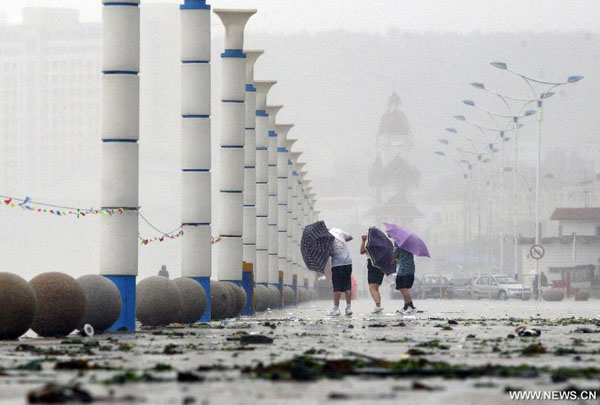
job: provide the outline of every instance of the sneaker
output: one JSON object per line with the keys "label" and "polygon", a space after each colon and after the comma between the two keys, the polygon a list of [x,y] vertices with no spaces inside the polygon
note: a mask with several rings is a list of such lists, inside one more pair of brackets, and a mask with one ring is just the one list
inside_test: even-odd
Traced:
{"label": "sneaker", "polygon": [[373,314],[377,314],[382,312],[384,308],[382,307],[375,307],[371,313]]}
{"label": "sneaker", "polygon": [[395,311],[395,313],[400,314],[404,314],[406,311],[406,309],[399,309]]}
{"label": "sneaker", "polygon": [[404,314],[411,314],[416,313],[418,312],[416,308],[412,308],[410,307],[403,311]]}
{"label": "sneaker", "polygon": [[334,308],[327,314],[330,316],[340,316],[341,314],[341,313],[339,309],[340,308]]}
{"label": "sneaker", "polygon": [[352,309],[350,308],[352,307],[346,307],[345,311],[345,315],[347,316],[351,316],[353,313]]}

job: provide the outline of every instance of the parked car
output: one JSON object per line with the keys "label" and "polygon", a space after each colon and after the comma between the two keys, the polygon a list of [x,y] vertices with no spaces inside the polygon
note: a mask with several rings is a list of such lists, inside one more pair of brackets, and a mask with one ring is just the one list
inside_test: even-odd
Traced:
{"label": "parked car", "polygon": [[427,275],[423,277],[422,284],[422,298],[453,298],[453,288],[451,284],[447,278],[443,276],[437,275]]}
{"label": "parked car", "polygon": [[453,298],[472,298],[472,278],[455,278],[450,281],[453,290]]}
{"label": "parked car", "polygon": [[526,300],[531,298],[532,293],[530,288],[525,288],[523,284],[517,281],[511,277],[506,275],[484,275],[476,278],[473,284],[473,294],[474,298],[491,298],[503,300],[510,298],[520,298]]}

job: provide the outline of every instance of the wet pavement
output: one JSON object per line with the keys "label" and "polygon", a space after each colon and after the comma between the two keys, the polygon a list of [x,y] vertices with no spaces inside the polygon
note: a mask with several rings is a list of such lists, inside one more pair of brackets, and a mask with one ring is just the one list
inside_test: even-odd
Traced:
{"label": "wet pavement", "polygon": [[[18,341],[0,342],[0,404],[20,404],[43,396],[60,399],[60,395],[111,403],[282,404],[342,403],[346,404],[391,403],[512,403],[507,390],[597,390],[600,386],[600,301],[562,302],[463,300],[423,300],[416,303],[420,312],[411,316],[396,314],[400,301],[384,301],[385,311],[371,316],[372,301],[362,300],[353,304],[354,316],[326,317],[332,304],[326,301],[317,301],[245,318],[189,327],[176,326],[160,329],[143,329],[135,334],[110,334],[86,338],[75,335],[62,339],[22,338]],[[62,390],[38,391],[48,383],[61,384]],[[522,324],[530,334],[541,336],[519,336],[516,330]]]}

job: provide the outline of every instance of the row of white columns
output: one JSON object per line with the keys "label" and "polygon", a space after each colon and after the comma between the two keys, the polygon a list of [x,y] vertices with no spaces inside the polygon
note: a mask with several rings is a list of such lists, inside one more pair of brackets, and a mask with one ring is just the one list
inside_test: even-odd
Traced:
{"label": "row of white columns", "polygon": [[[304,227],[317,219],[314,202],[298,152],[290,152],[296,140],[288,140],[287,135],[293,125],[276,123],[276,117],[282,106],[267,104],[268,93],[276,81],[255,81],[254,66],[263,50],[244,50],[244,27],[256,10],[231,10],[217,9],[213,12],[219,16],[225,28],[225,49],[221,55],[222,73],[218,231],[221,241],[217,246],[218,280],[233,282],[243,287],[250,298],[254,283],[276,286],[280,290],[285,286],[314,286],[314,274],[304,267],[299,250],[300,237]],[[123,214],[102,218],[100,273],[112,279],[119,288],[124,301],[123,314],[113,329],[135,330],[135,282],[138,264],[138,171],[139,109],[139,0],[103,1],[103,31],[102,162],[102,208],[126,208]],[[206,0],[185,0],[181,7],[181,162],[182,208],[181,223],[184,234],[182,241],[182,276],[193,278],[200,282],[210,298],[212,217],[211,201],[211,15]],[[252,313],[252,303],[250,299],[244,314]],[[210,301],[203,320],[210,320]]]}

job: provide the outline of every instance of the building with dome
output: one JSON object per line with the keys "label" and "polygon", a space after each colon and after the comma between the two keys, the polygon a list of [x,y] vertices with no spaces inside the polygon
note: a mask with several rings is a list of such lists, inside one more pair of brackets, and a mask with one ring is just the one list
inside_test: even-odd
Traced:
{"label": "building with dome", "polygon": [[414,147],[412,136],[406,115],[401,109],[401,100],[397,93],[393,92],[388,101],[388,107],[381,119],[375,142],[375,159],[369,171],[369,181],[373,191],[373,207],[370,212],[376,223],[390,222],[410,226],[416,219],[424,216],[412,203],[412,199],[419,185],[420,173],[411,158]]}

